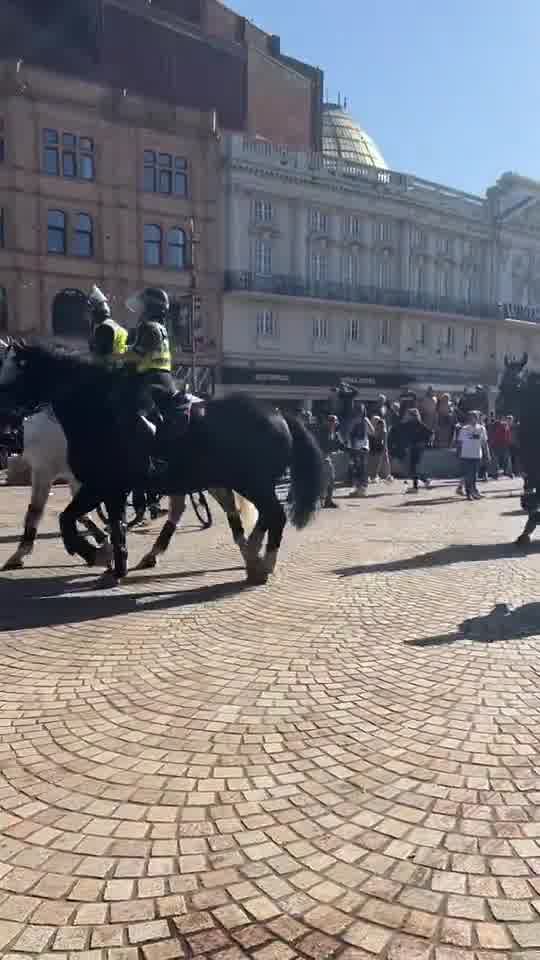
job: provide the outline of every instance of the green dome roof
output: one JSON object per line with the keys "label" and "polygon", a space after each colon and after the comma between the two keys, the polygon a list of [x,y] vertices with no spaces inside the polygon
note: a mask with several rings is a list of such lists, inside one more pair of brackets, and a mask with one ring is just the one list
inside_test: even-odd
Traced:
{"label": "green dome roof", "polygon": [[387,169],[387,165],[381,152],[369,135],[355,122],[341,105],[333,103],[323,104],[323,115],[322,146],[323,154],[327,157],[371,166],[381,169]]}

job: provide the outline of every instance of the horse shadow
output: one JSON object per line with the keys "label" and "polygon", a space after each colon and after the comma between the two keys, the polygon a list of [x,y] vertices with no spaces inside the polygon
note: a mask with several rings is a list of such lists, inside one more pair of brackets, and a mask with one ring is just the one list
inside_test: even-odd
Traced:
{"label": "horse shadow", "polygon": [[450,645],[461,640],[489,643],[515,639],[519,640],[534,636],[540,636],[540,602],[530,602],[513,610],[505,603],[496,604],[490,614],[474,617],[463,621],[454,632],[405,641],[405,645],[422,648]]}
{"label": "horse shadow", "polygon": [[[0,577],[0,632],[39,629],[69,624],[74,625],[120,616],[135,612],[149,612],[164,611],[231,598],[250,588],[245,578],[224,583],[202,585],[184,590],[161,588],[160,584],[165,580],[207,575],[220,571],[207,570],[203,571],[176,572],[159,575],[133,577],[133,591],[125,590],[126,583],[119,589],[105,591],[99,588],[95,573],[73,571],[71,575],[27,578]],[[137,586],[151,580],[155,589],[142,592]]]}
{"label": "horse shadow", "polygon": [[[348,567],[336,568],[333,572],[340,578],[366,574],[400,572],[405,571],[451,565],[459,563],[480,562],[518,555],[522,552],[512,543],[497,544],[467,544],[451,545],[440,549],[393,561],[356,565]],[[540,540],[527,548],[527,554],[540,552]]]}

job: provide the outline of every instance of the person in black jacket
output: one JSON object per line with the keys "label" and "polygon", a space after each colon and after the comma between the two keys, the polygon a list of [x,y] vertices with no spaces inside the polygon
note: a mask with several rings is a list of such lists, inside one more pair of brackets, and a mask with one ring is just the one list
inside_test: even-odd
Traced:
{"label": "person in black jacket", "polygon": [[418,492],[419,479],[427,487],[431,487],[431,482],[425,473],[419,473],[422,459],[426,447],[430,445],[432,437],[432,432],[422,421],[418,408],[410,408],[407,412],[403,421],[398,428],[399,434],[399,445],[408,458],[409,473],[412,484],[408,492]]}

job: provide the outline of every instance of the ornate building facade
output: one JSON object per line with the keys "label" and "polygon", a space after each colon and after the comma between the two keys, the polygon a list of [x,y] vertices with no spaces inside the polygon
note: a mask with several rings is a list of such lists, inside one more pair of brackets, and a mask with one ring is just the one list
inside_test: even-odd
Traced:
{"label": "ornate building facade", "polygon": [[358,383],[367,398],[381,391],[392,395],[407,387],[457,390],[479,383],[494,388],[506,355],[528,352],[532,363],[540,366],[540,327],[535,306],[540,303],[540,184],[507,173],[481,198],[388,169],[379,149],[338,104],[329,104],[323,112],[323,153],[299,152],[239,135],[224,139],[224,242],[226,273],[222,331],[223,391],[241,388],[284,403],[308,404],[327,398],[329,388],[342,376]]}
{"label": "ornate building facade", "polygon": [[186,310],[195,291],[200,305],[200,362],[214,366],[217,362],[223,269],[217,240],[220,187],[219,147],[212,114],[188,110],[40,69],[0,63],[0,331],[15,333],[31,332],[85,340],[88,333],[79,295],[96,283],[110,296],[118,322],[129,320],[123,304],[128,294],[144,285],[163,286],[172,297],[175,347],[180,354],[188,332],[184,330]]}

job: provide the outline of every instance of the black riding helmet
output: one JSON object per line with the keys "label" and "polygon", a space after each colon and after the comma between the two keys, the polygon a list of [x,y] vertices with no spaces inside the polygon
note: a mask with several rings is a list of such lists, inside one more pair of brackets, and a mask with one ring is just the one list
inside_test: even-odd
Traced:
{"label": "black riding helmet", "polygon": [[138,321],[143,318],[150,320],[164,321],[169,311],[170,305],[169,298],[165,290],[158,288],[148,287],[136,292],[126,300],[126,306],[131,312],[136,313]]}

